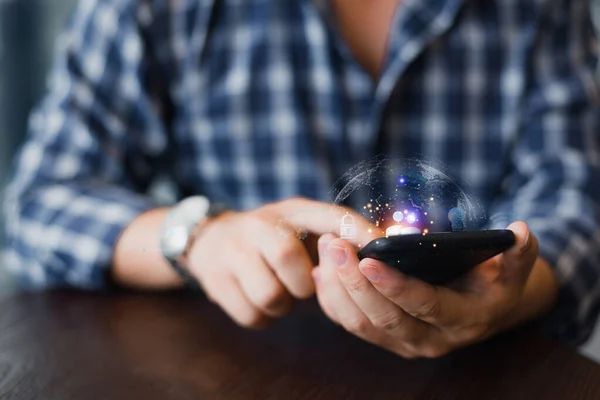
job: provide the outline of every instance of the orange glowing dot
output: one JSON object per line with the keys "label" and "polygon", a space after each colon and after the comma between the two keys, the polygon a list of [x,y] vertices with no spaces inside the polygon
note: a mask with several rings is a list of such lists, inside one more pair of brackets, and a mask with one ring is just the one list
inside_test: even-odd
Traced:
{"label": "orange glowing dot", "polygon": [[372,231],[372,229],[368,229],[368,232],[371,233]]}
{"label": "orange glowing dot", "polygon": [[433,247],[437,247],[437,243],[436,245],[434,242]]}

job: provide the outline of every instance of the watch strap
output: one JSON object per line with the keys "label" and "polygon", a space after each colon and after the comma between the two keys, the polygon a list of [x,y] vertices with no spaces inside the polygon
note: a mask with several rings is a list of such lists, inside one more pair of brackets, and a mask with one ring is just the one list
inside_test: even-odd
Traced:
{"label": "watch strap", "polygon": [[209,203],[208,208],[204,214],[196,221],[193,229],[186,230],[188,236],[185,250],[182,254],[169,256],[165,254],[165,257],[169,262],[174,270],[188,288],[197,291],[201,290],[201,286],[199,282],[190,272],[184,261],[195,240],[199,236],[199,231],[207,220],[212,217],[215,217],[224,212],[229,210],[229,207],[221,203]]}
{"label": "watch strap", "polygon": [[198,280],[191,274],[187,268],[176,259],[168,259],[173,269],[183,281],[186,287],[195,291],[201,291],[201,286]]}

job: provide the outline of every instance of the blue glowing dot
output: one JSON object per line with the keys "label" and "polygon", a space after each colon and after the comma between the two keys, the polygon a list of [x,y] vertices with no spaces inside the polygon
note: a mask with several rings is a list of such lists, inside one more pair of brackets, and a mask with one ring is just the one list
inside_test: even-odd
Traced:
{"label": "blue glowing dot", "polygon": [[415,214],[413,212],[406,217],[407,222],[411,224],[415,223],[417,219]]}
{"label": "blue glowing dot", "polygon": [[402,221],[404,218],[404,214],[400,211],[396,211],[395,213],[394,211],[393,217],[394,221],[398,222],[398,223]]}

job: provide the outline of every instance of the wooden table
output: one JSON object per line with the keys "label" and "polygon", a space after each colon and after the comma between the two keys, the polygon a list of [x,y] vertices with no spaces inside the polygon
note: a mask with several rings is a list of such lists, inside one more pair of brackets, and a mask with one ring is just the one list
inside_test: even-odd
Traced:
{"label": "wooden table", "polygon": [[569,349],[528,330],[509,334],[438,360],[405,360],[356,339],[325,319],[312,301],[301,304],[293,315],[278,322],[265,331],[248,331],[237,327],[213,305],[200,296],[188,294],[157,295],[60,293],[20,294],[0,299],[0,399],[128,399],[328,399],[528,399],[600,399],[600,366]]}

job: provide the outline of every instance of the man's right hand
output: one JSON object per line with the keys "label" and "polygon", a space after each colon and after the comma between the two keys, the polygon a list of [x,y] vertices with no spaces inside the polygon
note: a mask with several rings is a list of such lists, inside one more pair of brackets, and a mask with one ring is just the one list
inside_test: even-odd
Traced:
{"label": "man's right hand", "polygon": [[357,227],[357,237],[353,244],[363,246],[373,239],[381,235],[363,218],[354,212],[335,205],[299,198],[295,198],[266,205],[255,210],[243,212],[228,212],[203,223],[189,251],[186,262],[190,271],[200,282],[206,294],[240,325],[247,327],[263,327],[274,318],[283,316],[290,312],[295,298],[302,299],[312,296],[315,292],[315,285],[311,274],[314,264],[309,255],[309,250],[297,234],[297,230],[305,230],[307,234],[319,236],[339,229],[341,218],[347,213],[352,213]]}

